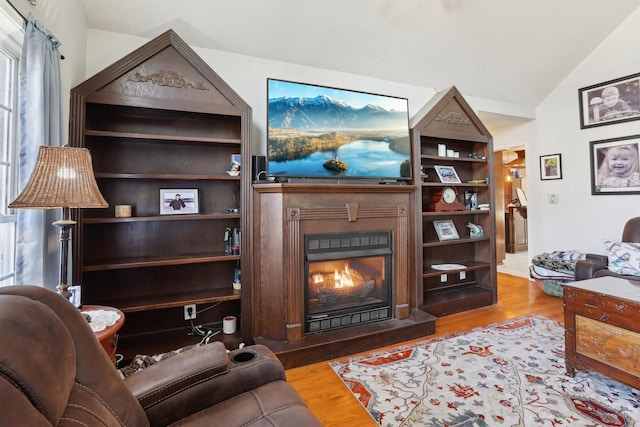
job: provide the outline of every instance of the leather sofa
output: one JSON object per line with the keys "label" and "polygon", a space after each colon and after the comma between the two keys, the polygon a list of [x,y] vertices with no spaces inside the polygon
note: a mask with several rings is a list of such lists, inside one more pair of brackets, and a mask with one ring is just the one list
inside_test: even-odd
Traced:
{"label": "leather sofa", "polygon": [[[612,276],[631,280],[640,281],[640,276],[630,275],[622,275],[611,271],[608,267],[608,256],[597,254],[586,254],[585,259],[577,262],[575,269],[575,280],[583,280],[605,276]],[[625,242],[640,243],[640,217],[635,217],[628,220],[624,226],[621,238],[621,242]]]}
{"label": "leather sofa", "polygon": [[310,427],[322,425],[307,408],[299,395],[286,381],[283,366],[272,352],[265,347],[256,345],[227,353],[221,342],[200,346],[157,363],[123,380],[82,314],[64,298],[49,290],[33,286],[12,286],[0,289],[0,393],[3,409],[0,413],[0,426],[166,426],[170,425],[201,426],[270,426]]}

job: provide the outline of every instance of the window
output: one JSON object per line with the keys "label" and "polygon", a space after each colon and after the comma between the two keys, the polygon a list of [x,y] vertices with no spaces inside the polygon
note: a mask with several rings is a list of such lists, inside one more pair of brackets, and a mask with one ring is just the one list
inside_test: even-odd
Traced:
{"label": "window", "polygon": [[20,20],[16,18],[15,11],[7,9],[5,0],[0,3],[0,21],[2,25],[2,31],[0,31],[0,286],[6,286],[15,284],[16,227],[17,215],[15,211],[6,207],[17,195],[17,116],[16,111],[18,90],[17,83],[19,52],[19,45],[16,41],[16,35],[21,32]]}

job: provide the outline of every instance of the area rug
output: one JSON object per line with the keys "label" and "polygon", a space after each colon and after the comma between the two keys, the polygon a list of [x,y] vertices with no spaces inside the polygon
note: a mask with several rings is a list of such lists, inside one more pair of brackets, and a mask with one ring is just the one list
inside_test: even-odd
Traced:
{"label": "area rug", "polygon": [[640,426],[640,391],[592,372],[577,372],[573,378],[566,374],[564,356],[564,328],[556,322],[540,316],[527,316],[453,335],[436,338],[397,348],[331,362],[331,367],[378,424],[386,427],[417,426],[550,426],[557,427],[574,426]]}

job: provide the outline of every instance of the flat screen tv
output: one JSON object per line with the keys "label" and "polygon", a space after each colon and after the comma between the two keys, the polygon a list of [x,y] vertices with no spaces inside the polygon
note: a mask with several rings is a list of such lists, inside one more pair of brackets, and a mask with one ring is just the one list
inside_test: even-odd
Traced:
{"label": "flat screen tv", "polygon": [[268,108],[267,167],[269,175],[277,178],[338,179],[364,179],[382,181],[397,181],[410,180],[412,175],[408,109],[408,99],[302,83],[272,79],[267,79]]}

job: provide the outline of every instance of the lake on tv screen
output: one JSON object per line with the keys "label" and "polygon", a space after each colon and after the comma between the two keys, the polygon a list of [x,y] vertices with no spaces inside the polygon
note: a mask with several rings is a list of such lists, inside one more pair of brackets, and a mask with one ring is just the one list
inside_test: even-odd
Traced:
{"label": "lake on tv screen", "polygon": [[[390,150],[388,142],[380,141],[360,140],[343,145],[336,150],[318,151],[304,158],[278,162],[269,160],[269,175],[284,175],[302,177],[316,176],[321,177],[385,177],[389,178],[400,177],[400,164],[410,157],[406,154],[400,153]],[[348,165],[348,170],[338,172],[329,170],[323,166],[324,162],[336,157]]]}

